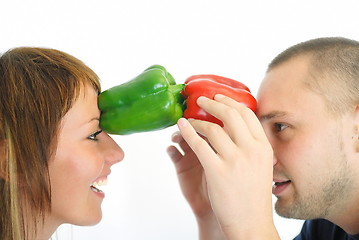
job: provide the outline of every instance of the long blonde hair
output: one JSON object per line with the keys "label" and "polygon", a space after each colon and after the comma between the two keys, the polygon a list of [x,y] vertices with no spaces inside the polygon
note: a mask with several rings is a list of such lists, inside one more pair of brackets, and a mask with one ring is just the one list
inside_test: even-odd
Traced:
{"label": "long blonde hair", "polygon": [[[45,214],[51,210],[51,193],[48,168],[48,162],[56,144],[56,137],[61,119],[70,108],[77,97],[80,89],[85,84],[89,84],[100,93],[100,83],[97,75],[81,61],[66,53],[52,49],[23,47],[9,50],[0,56],[0,169],[0,239],[27,239],[31,236],[35,236],[39,225],[44,221]],[[30,219],[25,219],[25,216],[30,216]],[[31,225],[31,230],[27,227]]]}

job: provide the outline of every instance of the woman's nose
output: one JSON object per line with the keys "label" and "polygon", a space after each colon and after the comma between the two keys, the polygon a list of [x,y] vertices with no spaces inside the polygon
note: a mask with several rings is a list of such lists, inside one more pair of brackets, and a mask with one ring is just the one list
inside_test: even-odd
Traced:
{"label": "woman's nose", "polygon": [[121,147],[106,133],[105,134],[105,141],[103,141],[103,152],[105,160],[105,162],[109,165],[113,165],[123,160],[124,158],[124,153]]}

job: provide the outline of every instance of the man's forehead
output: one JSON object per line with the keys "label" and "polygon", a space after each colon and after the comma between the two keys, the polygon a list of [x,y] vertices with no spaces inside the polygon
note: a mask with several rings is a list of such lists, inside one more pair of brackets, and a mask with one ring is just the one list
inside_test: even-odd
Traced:
{"label": "man's forehead", "polygon": [[294,58],[275,67],[266,73],[264,77],[258,90],[257,98],[259,102],[264,98],[266,102],[270,98],[282,96],[290,98],[294,94],[299,90],[303,90],[304,84],[310,75],[309,72],[309,63],[308,58],[302,57]]}

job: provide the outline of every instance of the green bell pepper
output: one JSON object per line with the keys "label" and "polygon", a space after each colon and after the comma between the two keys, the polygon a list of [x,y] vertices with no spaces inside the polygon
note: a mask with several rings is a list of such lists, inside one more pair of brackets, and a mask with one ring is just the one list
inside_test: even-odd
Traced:
{"label": "green bell pepper", "polygon": [[171,74],[167,72],[163,66],[157,65],[153,65],[147,69],[138,76],[131,80],[120,85],[111,88],[103,92],[99,95],[98,104],[101,111],[100,126],[103,130],[111,134],[116,134],[121,135],[157,130],[162,129],[175,124],[179,118],[183,116],[183,112],[184,108],[183,103],[184,100],[181,94],[185,84],[177,84]]}

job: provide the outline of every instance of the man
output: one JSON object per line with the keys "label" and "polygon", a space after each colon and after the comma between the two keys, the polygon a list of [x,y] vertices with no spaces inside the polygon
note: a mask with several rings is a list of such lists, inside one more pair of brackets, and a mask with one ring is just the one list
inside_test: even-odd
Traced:
{"label": "man", "polygon": [[[277,56],[270,65],[258,93],[258,107],[256,113],[259,120],[246,108],[226,97],[216,96],[214,100],[199,99],[198,104],[206,111],[216,116],[224,122],[224,129],[204,121],[191,120],[189,125],[183,118],[178,123],[182,137],[177,133],[172,139],[179,144],[185,155],[171,147],[169,151],[175,163],[183,192],[194,212],[199,225],[200,239],[279,239],[273,221],[271,210],[271,198],[269,182],[273,181],[272,193],[278,198],[275,207],[278,214],[285,217],[307,220],[296,240],[313,239],[359,239],[359,42],[341,38],[320,38],[301,43],[290,48]],[[195,133],[197,132],[206,137],[205,141]],[[193,153],[198,157],[197,163]]]}

